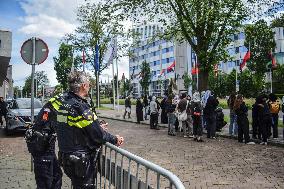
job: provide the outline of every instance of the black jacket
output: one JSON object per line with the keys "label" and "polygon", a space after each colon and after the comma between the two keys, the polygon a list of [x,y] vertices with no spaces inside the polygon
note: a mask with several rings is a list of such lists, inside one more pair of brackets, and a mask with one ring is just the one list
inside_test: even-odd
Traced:
{"label": "black jacket", "polygon": [[91,109],[90,105],[88,104],[86,100],[77,95],[72,92],[70,92],[61,96],[57,96],[49,100],[55,110],[57,119],[56,124],[56,128],[58,141],[59,151],[65,153],[69,153],[79,151],[92,152],[101,145],[107,142],[114,144],[118,143],[117,142],[117,138],[101,128],[96,115]]}
{"label": "black jacket", "polygon": [[203,111],[204,115],[207,116],[215,116],[215,111],[219,103],[219,102],[214,96],[210,96],[207,100],[206,106],[205,107]]}

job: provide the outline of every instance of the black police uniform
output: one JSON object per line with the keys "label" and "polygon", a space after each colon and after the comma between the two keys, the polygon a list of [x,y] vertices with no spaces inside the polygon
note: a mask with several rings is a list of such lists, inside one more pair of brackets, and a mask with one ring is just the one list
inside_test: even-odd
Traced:
{"label": "black police uniform", "polygon": [[71,179],[74,189],[81,188],[94,188],[95,166],[95,152],[100,146],[106,142],[109,142],[113,144],[117,144],[117,138],[101,128],[99,123],[97,117],[86,100],[72,92],[59,96],[53,97],[50,101],[53,107],[57,112],[57,132],[59,151],[59,155],[61,156],[63,168],[67,176]]}
{"label": "black police uniform", "polygon": [[55,124],[54,120],[56,119],[54,112],[50,103],[47,103],[41,110],[38,115],[34,125],[32,129],[33,133],[28,143],[28,148],[33,157],[35,178],[38,189],[60,189],[62,184],[62,176],[63,174],[60,167],[59,163],[55,154],[55,140],[56,142],[55,127],[54,129]]}

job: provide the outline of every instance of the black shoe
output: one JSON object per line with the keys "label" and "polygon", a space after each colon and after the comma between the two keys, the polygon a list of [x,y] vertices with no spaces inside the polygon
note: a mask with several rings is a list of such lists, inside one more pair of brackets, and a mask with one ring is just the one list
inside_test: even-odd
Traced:
{"label": "black shoe", "polygon": [[205,142],[201,139],[197,139],[197,142]]}
{"label": "black shoe", "polygon": [[192,139],[195,141],[197,141],[197,138]]}

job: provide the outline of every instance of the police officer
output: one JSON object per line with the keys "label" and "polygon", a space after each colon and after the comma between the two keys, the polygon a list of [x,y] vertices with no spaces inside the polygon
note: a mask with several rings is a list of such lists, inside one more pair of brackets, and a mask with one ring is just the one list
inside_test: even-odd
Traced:
{"label": "police officer", "polygon": [[56,117],[53,110],[50,102],[48,102],[41,110],[38,115],[34,125],[26,133],[25,137],[27,141],[28,150],[33,155],[34,168],[35,178],[37,186],[37,189],[60,189],[62,184],[62,172],[59,163],[55,154],[55,144],[56,138],[55,125],[55,121],[54,123]]}
{"label": "police officer", "polygon": [[59,150],[59,154],[65,174],[71,179],[74,189],[95,188],[95,183],[94,185],[96,158],[96,151],[100,146],[106,142],[109,142],[118,146],[119,146],[123,143],[124,139],[118,135],[114,136],[101,126],[96,115],[92,110],[86,99],[89,89],[89,78],[86,73],[79,71],[73,71],[68,76],[69,92],[63,95],[54,97],[50,101],[57,114],[57,133]]}

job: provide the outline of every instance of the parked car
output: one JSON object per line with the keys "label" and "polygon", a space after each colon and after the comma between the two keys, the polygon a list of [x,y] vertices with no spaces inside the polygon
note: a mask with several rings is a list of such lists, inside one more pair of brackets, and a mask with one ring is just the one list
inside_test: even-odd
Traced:
{"label": "parked car", "polygon": [[[7,121],[5,130],[6,134],[11,134],[12,132],[19,131],[25,131],[30,123],[31,123],[31,98],[20,98],[16,99],[13,99],[9,105],[7,116]],[[41,109],[42,108],[42,104],[38,99],[34,99],[34,119],[35,121],[36,117]]]}

